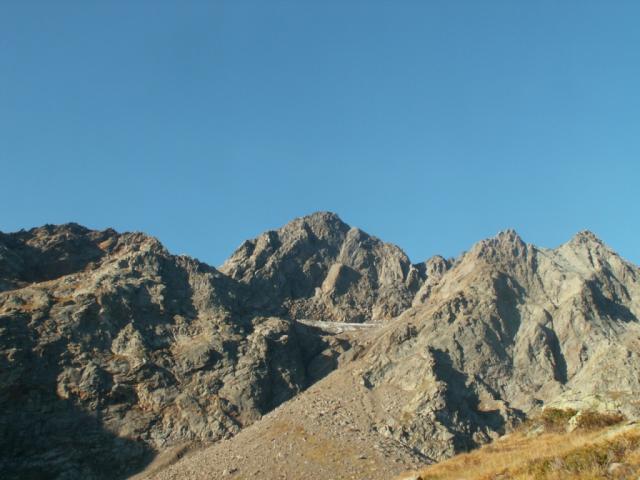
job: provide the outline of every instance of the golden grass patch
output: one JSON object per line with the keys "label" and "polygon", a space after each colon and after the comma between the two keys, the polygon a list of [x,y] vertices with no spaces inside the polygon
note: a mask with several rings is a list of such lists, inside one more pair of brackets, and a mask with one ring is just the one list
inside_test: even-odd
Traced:
{"label": "golden grass patch", "polygon": [[[419,478],[423,480],[553,480],[624,479],[636,480],[640,474],[640,426],[614,426],[625,420],[621,415],[613,413],[582,412],[576,417],[577,411],[564,411],[556,409],[547,409],[536,418],[526,423],[518,430],[474,451],[458,455],[448,460],[427,467],[410,478]],[[568,421],[574,418],[575,430],[567,432]],[[543,425],[543,433],[531,434],[535,427]]]}

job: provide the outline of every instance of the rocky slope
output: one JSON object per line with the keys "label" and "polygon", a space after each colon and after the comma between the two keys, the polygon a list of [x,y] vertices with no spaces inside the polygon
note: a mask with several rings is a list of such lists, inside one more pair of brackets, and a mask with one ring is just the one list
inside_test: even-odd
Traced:
{"label": "rocky slope", "polygon": [[514,231],[506,231],[494,238],[480,242],[458,260],[426,297],[418,301],[379,335],[354,368],[386,414],[373,422],[376,429],[413,447],[430,459],[437,460],[478,445],[502,433],[517,420],[541,405],[567,404],[577,400],[592,403],[594,407],[619,409],[630,416],[637,416],[640,405],[634,400],[640,391],[640,271],[613,252],[591,233],[582,232],[556,250],[546,250],[524,243]]}
{"label": "rocky slope", "polygon": [[[251,478],[259,468],[265,478],[358,478],[383,479],[403,469],[395,463],[434,462],[494,439],[543,405],[614,410],[636,419],[639,413],[640,329],[640,270],[622,259],[592,234],[584,231],[556,250],[541,249],[523,242],[514,231],[506,231],[491,239],[480,242],[450,266],[435,280],[417,295],[413,306],[378,331],[369,332],[347,355],[352,360],[253,426],[254,434],[247,430],[226,445],[212,446],[173,465],[153,478],[205,478],[206,474],[235,471],[235,478]],[[330,468],[318,461],[316,449],[298,439],[302,432],[313,432],[312,438],[322,438],[342,452]],[[274,459],[272,450],[256,448],[261,439],[276,431],[282,432],[275,451],[286,451],[284,459]],[[319,397],[334,412],[328,417],[318,405]],[[257,451],[248,459],[242,451]]]}
{"label": "rocky slope", "polygon": [[540,418],[533,418],[514,431],[481,448],[455,456],[448,460],[397,476],[394,480],[475,480],[498,479],[521,480],[593,480],[597,479],[636,480],[640,471],[640,424],[636,421],[624,421],[618,416],[591,412],[587,415],[571,415],[575,412],[547,409]]}
{"label": "rocky slope", "polygon": [[[162,454],[144,475],[162,478],[208,478],[226,474],[248,479],[258,469],[265,478],[350,478],[366,473],[368,479],[387,478],[418,463],[442,459],[496,437],[540,405],[582,405],[618,409],[635,417],[640,389],[640,271],[586,231],[553,251],[526,244],[512,230],[480,243],[454,261],[436,257],[414,266],[402,251],[343,223],[334,213],[316,213],[244,243],[219,270],[183,256],[171,256],[156,239],[137,233],[95,232],[73,224],[0,235],[0,472],[3,478],[124,478],[149,463],[156,453],[217,442],[164,470]],[[355,329],[345,323],[370,323],[372,328]]]}
{"label": "rocky slope", "polygon": [[[75,225],[49,226],[0,236],[0,466],[2,478],[121,478],[148,462],[155,452],[184,443],[210,442],[231,436],[335,368],[339,354],[349,348],[353,333],[330,334],[315,326],[292,321],[289,313],[304,303],[324,305],[313,297],[318,289],[325,288],[320,298],[346,302],[362,322],[375,306],[387,312],[407,305],[418,284],[408,276],[417,275],[400,250],[343,224],[335,215],[322,213],[299,219],[264,238],[273,238],[280,246],[272,253],[258,245],[246,262],[238,251],[226,265],[229,275],[187,257],[170,255],[158,241],[141,233],[119,234],[112,230],[97,232]],[[322,308],[308,307],[304,317],[334,321],[336,316],[324,316]],[[346,262],[354,267],[337,267],[341,249],[353,257]],[[278,288],[276,279],[290,274]],[[267,301],[255,302],[268,291]],[[267,257],[264,269],[256,267]],[[244,263],[245,276],[237,274]]]}

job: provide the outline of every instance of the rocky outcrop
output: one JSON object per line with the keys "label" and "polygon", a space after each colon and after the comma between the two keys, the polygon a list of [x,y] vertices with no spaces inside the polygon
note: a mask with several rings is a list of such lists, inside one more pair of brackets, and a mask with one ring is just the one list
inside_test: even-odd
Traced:
{"label": "rocky outcrop", "polygon": [[101,232],[91,231],[77,224],[69,224],[62,228],[51,225],[11,234],[0,233],[0,291],[17,288],[32,283],[54,279],[70,273],[81,271],[102,258],[110,243],[114,241],[117,233],[112,230],[106,230]]}
{"label": "rocky outcrop", "polygon": [[596,396],[632,418],[640,413],[637,403],[629,400],[640,394],[640,322],[640,270],[622,259],[588,231],[583,232],[555,250],[540,249],[525,243],[514,231],[506,231],[491,239],[478,243],[446,272],[423,299],[418,295],[412,308],[408,309],[380,335],[362,358],[354,371],[377,399],[385,414],[373,420],[379,431],[408,443],[429,458],[436,460],[475,446],[503,433],[519,419],[540,406]]}
{"label": "rocky outcrop", "polygon": [[247,286],[250,293],[249,304],[260,310],[269,310],[274,314],[291,318],[305,318],[314,320],[350,322],[385,321],[396,316],[409,306],[424,277],[421,269],[411,264],[407,256],[398,247],[384,242],[344,223],[334,213],[321,212],[293,221],[277,231],[269,231],[254,239],[243,243],[221,268],[222,272]]}
{"label": "rocky outcrop", "polygon": [[413,305],[419,305],[427,303],[428,300],[433,288],[439,283],[442,277],[453,265],[454,261],[445,259],[441,256],[437,255],[418,266],[423,272],[423,276],[425,279],[413,300]]}
{"label": "rocky outcrop", "polygon": [[71,224],[2,235],[0,255],[2,290],[0,302],[0,470],[2,478],[122,478],[149,460],[155,451],[184,442],[208,442],[228,437],[299,392],[337,365],[337,356],[348,347],[348,338],[330,336],[317,329],[266,315],[245,307],[246,287],[213,268],[186,257],[170,255],[156,239],[140,234],[118,234],[111,230],[96,232]]}

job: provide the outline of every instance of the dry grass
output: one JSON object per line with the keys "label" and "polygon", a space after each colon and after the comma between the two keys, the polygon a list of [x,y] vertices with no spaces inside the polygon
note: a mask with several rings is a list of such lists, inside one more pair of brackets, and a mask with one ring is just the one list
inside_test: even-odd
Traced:
{"label": "dry grass", "polygon": [[[538,418],[528,423],[519,430],[477,450],[428,467],[419,472],[419,477],[403,477],[427,480],[522,480],[526,479],[547,480],[628,479],[636,480],[640,473],[640,427],[616,427],[611,425],[620,423],[624,418],[616,414],[601,414],[593,412],[582,412],[577,418],[577,428],[571,433],[565,431],[569,421],[578,412],[553,410],[543,412]],[[545,432],[533,436],[529,433],[542,424]]]}
{"label": "dry grass", "polygon": [[567,427],[572,423],[573,429],[586,430],[595,430],[618,424],[625,420],[624,416],[615,412],[601,412],[590,410],[579,411],[572,409],[546,408],[536,417],[527,421],[524,427],[529,429],[539,427],[543,429],[546,433],[553,432],[559,433],[567,431]]}
{"label": "dry grass", "polygon": [[625,420],[624,416],[618,413],[605,413],[590,411],[583,411],[576,418],[576,426],[578,429],[591,430],[601,429],[609,426],[618,424]]}
{"label": "dry grass", "polygon": [[53,296],[53,301],[56,303],[65,305],[72,304],[75,302],[74,296],[69,294],[67,295],[57,296]]}
{"label": "dry grass", "polygon": [[622,433],[611,439],[587,444],[563,454],[533,460],[514,472],[514,478],[527,478],[555,480],[568,479],[595,479],[607,478],[611,465],[616,464],[625,464],[619,468],[619,473],[623,474],[626,479],[640,469],[640,465],[630,463],[631,454],[636,456],[640,445],[640,431],[626,433]]}
{"label": "dry grass", "polygon": [[541,412],[539,416],[528,421],[526,425],[539,425],[543,428],[545,432],[562,432],[566,431],[569,421],[578,413],[577,410],[571,409],[547,408]]}

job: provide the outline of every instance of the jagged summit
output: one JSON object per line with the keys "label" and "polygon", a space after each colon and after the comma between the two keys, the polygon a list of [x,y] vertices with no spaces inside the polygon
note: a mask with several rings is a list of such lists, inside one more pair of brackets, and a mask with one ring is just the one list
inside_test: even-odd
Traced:
{"label": "jagged summit", "polygon": [[592,243],[603,244],[602,240],[594,233],[589,230],[582,230],[575,234],[572,240],[580,242],[587,242]]}
{"label": "jagged summit", "polygon": [[290,221],[289,223],[293,223],[300,220],[310,221],[312,222],[317,221],[331,223],[344,223],[341,218],[336,212],[319,210],[303,216],[297,217]]}
{"label": "jagged summit", "polygon": [[473,246],[471,250],[472,255],[479,257],[485,257],[490,258],[508,256],[518,256],[526,253],[527,245],[514,229],[508,229],[500,232],[493,237],[480,241]]}
{"label": "jagged summit", "polygon": [[583,230],[574,235],[569,241],[564,244],[576,250],[580,250],[602,254],[614,254],[616,253],[597,236],[592,232],[588,230]]}
{"label": "jagged summit", "polygon": [[512,240],[517,240],[522,241],[520,236],[515,229],[511,228],[507,228],[507,229],[502,230],[495,236],[498,238],[508,238]]}
{"label": "jagged summit", "polygon": [[410,304],[422,281],[421,272],[411,264],[407,256],[396,246],[385,243],[361,230],[345,224],[335,213],[318,212],[311,215],[298,218],[277,230],[267,232],[243,244],[219,269],[226,274],[249,286],[253,294],[249,302],[257,308],[273,307],[284,308],[272,312],[294,318],[359,322],[385,320],[397,315]]}
{"label": "jagged summit", "polygon": [[[309,214],[298,218],[311,223],[325,223],[329,225],[346,225],[337,213],[329,211],[317,211]],[[293,222],[298,219],[291,221]]]}

